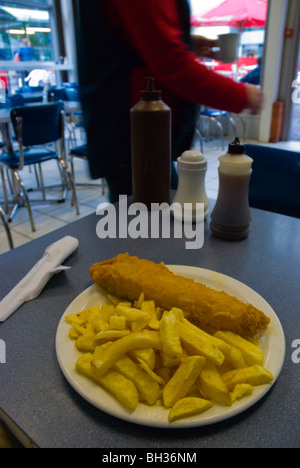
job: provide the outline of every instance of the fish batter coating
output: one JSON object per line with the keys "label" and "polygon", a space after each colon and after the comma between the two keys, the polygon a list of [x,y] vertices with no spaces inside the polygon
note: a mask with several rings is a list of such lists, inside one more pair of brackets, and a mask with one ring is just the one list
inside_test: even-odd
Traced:
{"label": "fish batter coating", "polygon": [[120,297],[132,301],[137,300],[143,292],[146,300],[154,300],[156,305],[166,310],[177,307],[182,309],[186,318],[194,324],[209,333],[213,333],[219,330],[229,330],[240,335],[252,337],[264,331],[270,322],[269,318],[261,311],[252,305],[241,301],[237,298],[222,291],[217,291],[192,279],[186,278],[171,272],[164,263],[157,264],[151,261],[126,254],[118,254],[115,258],[91,265],[89,272],[94,282],[98,284],[107,291]]}

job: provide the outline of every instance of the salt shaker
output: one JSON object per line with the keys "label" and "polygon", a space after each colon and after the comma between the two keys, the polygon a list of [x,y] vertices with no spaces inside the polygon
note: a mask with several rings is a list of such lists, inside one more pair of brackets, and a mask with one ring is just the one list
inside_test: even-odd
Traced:
{"label": "salt shaker", "polygon": [[177,159],[178,179],[178,188],[174,198],[173,202],[181,204],[181,210],[174,208],[174,218],[182,220],[183,218],[184,209],[188,209],[188,205],[184,204],[191,204],[192,213],[191,214],[191,219],[194,223],[196,220],[196,203],[204,203],[204,218],[207,217],[209,210],[209,200],[208,200],[205,188],[205,178],[207,167],[207,161],[204,157],[201,152],[191,150],[187,150]]}
{"label": "salt shaker", "polygon": [[219,158],[219,190],[217,200],[214,208],[211,214],[211,221],[210,226],[213,233],[219,237],[230,240],[238,240],[246,238],[250,230],[251,217],[249,205],[249,184],[252,172],[252,167],[253,159],[246,155],[244,145],[241,144],[238,137],[233,142],[229,144],[228,152]]}

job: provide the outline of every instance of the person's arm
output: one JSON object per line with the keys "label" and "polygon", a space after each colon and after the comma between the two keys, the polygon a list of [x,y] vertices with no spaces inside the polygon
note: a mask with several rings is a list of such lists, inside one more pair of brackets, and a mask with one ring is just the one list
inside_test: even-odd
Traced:
{"label": "person's arm", "polygon": [[152,0],[108,0],[117,15],[116,21],[121,22],[134,46],[138,51],[149,71],[155,79],[183,99],[192,102],[237,113],[252,105],[249,101],[250,94],[245,84],[235,82],[229,78],[217,74],[207,69],[204,65],[200,64],[197,58],[188,48],[182,39],[182,32],[177,12],[175,0],[167,0],[156,2]]}

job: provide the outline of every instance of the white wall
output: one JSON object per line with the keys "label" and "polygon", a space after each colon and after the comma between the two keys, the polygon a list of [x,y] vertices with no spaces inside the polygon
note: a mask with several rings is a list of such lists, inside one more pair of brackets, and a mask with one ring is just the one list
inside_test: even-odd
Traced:
{"label": "white wall", "polygon": [[69,81],[77,81],[76,50],[75,40],[74,19],[72,4],[71,0],[60,0],[63,26],[66,52],[68,63],[74,64],[74,71],[69,72]]}
{"label": "white wall", "polygon": [[261,115],[258,139],[262,142],[269,142],[272,117],[273,104],[278,98],[279,85],[281,68],[284,33],[288,4],[288,0],[269,0],[268,19],[266,30],[264,53],[264,61],[263,68],[262,85],[264,93],[264,106]]}

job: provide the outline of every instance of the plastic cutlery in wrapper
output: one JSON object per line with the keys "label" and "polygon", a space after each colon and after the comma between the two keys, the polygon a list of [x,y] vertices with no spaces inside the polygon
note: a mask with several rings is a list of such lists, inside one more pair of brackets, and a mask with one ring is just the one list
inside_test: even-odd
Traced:
{"label": "plastic cutlery in wrapper", "polygon": [[42,258],[40,259],[28,273],[10,292],[0,303],[0,322],[4,321],[24,303],[37,297],[41,292],[44,287],[53,275],[70,268],[61,264],[70,254],[78,248],[79,243],[76,238],[69,236],[65,236],[65,237],[47,247]]}

